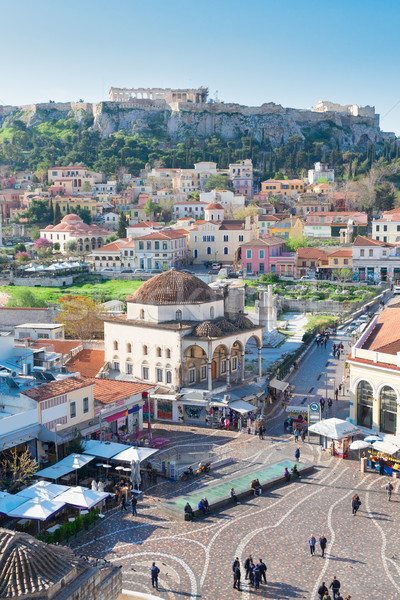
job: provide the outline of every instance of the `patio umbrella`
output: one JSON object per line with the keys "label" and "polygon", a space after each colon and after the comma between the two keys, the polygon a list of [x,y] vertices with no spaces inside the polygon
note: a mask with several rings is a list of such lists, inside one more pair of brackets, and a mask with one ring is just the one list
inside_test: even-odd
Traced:
{"label": "patio umbrella", "polygon": [[7,492],[0,492],[0,514],[8,514],[12,510],[25,503],[28,499],[28,498],[16,495],[10,494]]}
{"label": "patio umbrella", "polygon": [[345,420],[334,418],[322,420],[310,426],[309,431],[326,437],[335,440],[341,440],[359,433],[359,428]]}
{"label": "patio umbrella", "polygon": [[382,452],[392,455],[396,454],[399,450],[399,449],[396,445],[386,441],[376,441],[374,444],[373,449]]}
{"label": "patio umbrella", "polygon": [[382,438],[377,435],[371,435],[364,438],[365,443],[366,442],[368,442],[373,443],[379,441],[383,441],[383,438]]}
{"label": "patio umbrella", "polygon": [[110,493],[94,491],[90,489],[79,486],[70,488],[70,489],[57,497],[57,501],[71,505],[81,509],[89,509],[98,504],[110,495]]}
{"label": "patio umbrella", "polygon": [[352,450],[361,450],[366,448],[370,446],[371,445],[370,442],[366,442],[365,440],[356,440],[352,442],[349,447]]}
{"label": "patio umbrella", "polygon": [[59,501],[58,499],[50,501],[44,500],[37,498],[32,498],[7,513],[9,517],[20,518],[44,521],[62,509],[65,505],[65,501]]}

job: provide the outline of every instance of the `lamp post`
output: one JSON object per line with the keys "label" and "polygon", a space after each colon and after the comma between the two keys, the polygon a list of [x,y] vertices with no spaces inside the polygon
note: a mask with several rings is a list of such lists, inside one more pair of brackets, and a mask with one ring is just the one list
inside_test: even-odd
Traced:
{"label": "lamp post", "polygon": [[105,409],[100,409],[99,416],[99,428],[100,432],[99,433],[100,441],[102,441],[102,413],[105,412]]}
{"label": "lamp post", "polygon": [[58,462],[58,447],[57,434],[57,430],[59,425],[57,422],[55,425],[55,446],[56,458],[56,462]]}

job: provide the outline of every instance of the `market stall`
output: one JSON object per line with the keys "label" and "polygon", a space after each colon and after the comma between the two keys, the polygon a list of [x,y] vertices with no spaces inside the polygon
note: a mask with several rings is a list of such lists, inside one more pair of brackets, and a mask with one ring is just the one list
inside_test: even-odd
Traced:
{"label": "market stall", "polygon": [[308,427],[308,406],[296,406],[288,404],[286,407],[286,417],[284,423],[284,431],[288,431],[292,434],[295,426],[299,431],[304,430],[306,431]]}
{"label": "market stall", "polygon": [[400,459],[396,458],[400,450],[397,446],[389,442],[381,441],[376,441],[371,449],[368,453],[367,462],[368,467],[379,472],[380,466],[380,459],[384,459],[384,466],[383,468],[384,474],[398,478],[400,471]]}
{"label": "market stall", "polygon": [[[318,434],[324,438],[325,446],[330,450],[332,454],[343,458],[347,458],[349,444],[352,437],[360,433],[359,428],[345,420],[334,418],[320,420],[309,427],[309,432]],[[331,440],[329,446],[326,442],[327,438]]]}

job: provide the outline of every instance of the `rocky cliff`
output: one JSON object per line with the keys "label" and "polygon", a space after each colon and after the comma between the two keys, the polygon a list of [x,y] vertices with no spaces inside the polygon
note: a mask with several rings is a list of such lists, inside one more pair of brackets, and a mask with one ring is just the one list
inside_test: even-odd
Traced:
{"label": "rocky cliff", "polygon": [[249,135],[259,141],[269,141],[272,147],[278,146],[292,136],[299,136],[310,141],[318,141],[331,145],[338,145],[339,149],[356,148],[365,148],[370,142],[378,144],[395,139],[395,134],[380,131],[377,119],[330,112],[323,113],[282,107],[273,103],[264,104],[259,107],[248,107],[235,104],[202,104],[180,103],[178,111],[173,111],[164,100],[152,100],[141,99],[128,102],[72,103],[60,103],[38,104],[16,107],[6,106],[0,107],[0,124],[17,119],[24,121],[29,128],[44,122],[70,118],[81,121],[88,116],[93,116],[92,128],[99,131],[105,137],[122,130],[131,134],[138,133],[144,136],[155,136],[177,142],[184,140],[189,136],[199,138],[215,135],[227,140]]}

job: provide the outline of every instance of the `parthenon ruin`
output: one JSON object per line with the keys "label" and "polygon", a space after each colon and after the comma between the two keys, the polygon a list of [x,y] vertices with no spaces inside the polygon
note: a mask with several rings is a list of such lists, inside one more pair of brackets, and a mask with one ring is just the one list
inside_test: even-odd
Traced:
{"label": "parthenon ruin", "polygon": [[182,89],[160,88],[121,88],[111,87],[109,91],[109,100],[113,102],[128,102],[137,99],[164,100],[170,105],[177,104],[181,102],[192,102],[196,104],[201,104],[207,102],[208,90],[206,87]]}

